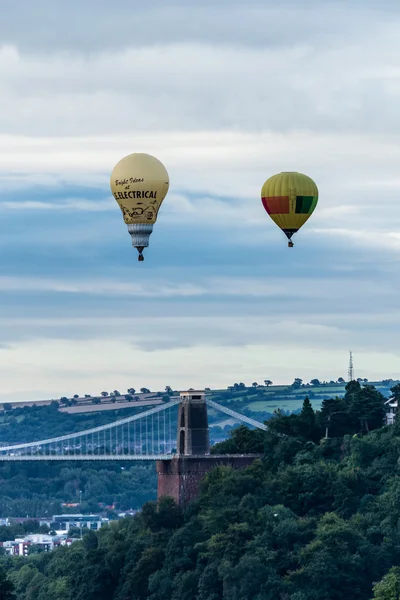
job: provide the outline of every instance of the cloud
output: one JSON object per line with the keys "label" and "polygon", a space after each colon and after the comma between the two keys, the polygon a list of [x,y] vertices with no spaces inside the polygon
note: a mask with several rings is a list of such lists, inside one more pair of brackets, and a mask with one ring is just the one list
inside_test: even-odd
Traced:
{"label": "cloud", "polygon": [[[319,9],[314,5],[300,7],[234,7],[228,11],[223,7],[160,7],[155,11],[138,11],[147,19],[152,19],[152,27],[129,27],[129,21],[141,19],[132,10],[121,25],[120,13],[113,12],[108,27],[113,30],[112,22],[118,14],[118,35],[99,35],[106,12],[97,12],[91,28],[97,41],[96,47],[90,49],[83,43],[88,34],[88,27],[80,44],[59,46],[52,37],[52,53],[36,40],[33,50],[27,48],[22,35],[15,34],[0,50],[0,74],[3,84],[0,97],[3,108],[0,123],[2,132],[24,135],[117,135],[122,133],[223,130],[288,132],[302,130],[390,134],[399,127],[399,117],[396,109],[399,91],[396,57],[399,49],[398,31],[399,9],[392,12],[346,9],[343,19],[343,5],[321,4]],[[175,26],[168,29],[165,18],[176,21]],[[195,35],[188,33],[193,26],[199,33]],[[129,29],[130,35],[123,37],[122,30]],[[138,42],[139,28],[145,37]],[[163,32],[157,36],[157,26],[162,26]],[[192,23],[188,29],[189,11]],[[265,35],[265,22],[270,25]],[[117,43],[106,44],[109,38]]]}
{"label": "cloud", "polygon": [[0,202],[0,210],[6,210],[26,212],[35,211],[85,211],[106,212],[116,209],[109,200],[95,202],[84,199],[77,198],[75,199],[67,199],[60,202],[24,201],[8,201]]}
{"label": "cloud", "polygon": [[343,1],[330,2],[318,0],[306,0],[300,4],[294,0],[282,0],[278,6],[271,0],[253,0],[245,5],[237,0],[205,0],[201,3],[176,0],[167,4],[159,0],[138,0],[133,8],[129,0],[117,0],[112,6],[106,0],[89,0],[83,5],[77,0],[70,0],[67,5],[61,0],[43,0],[35,6],[28,0],[20,0],[18,6],[9,1],[5,7],[5,18],[0,25],[0,38],[12,42],[17,41],[25,49],[53,50],[57,49],[92,52],[102,48],[111,49],[132,46],[140,47],[157,43],[194,40],[205,43],[217,43],[221,45],[235,43],[242,46],[279,46],[290,45],[298,40],[308,39],[324,41],[334,31],[341,31],[344,39],[355,32],[378,24],[385,14],[394,20],[399,12],[396,5],[390,0],[381,0],[378,5],[374,0],[354,0],[351,4]]}
{"label": "cloud", "polygon": [[[400,120],[398,106],[400,89],[398,63],[400,9],[389,1],[324,2],[320,0],[239,3],[221,0],[192,3],[139,2],[94,0],[83,3],[22,0],[5,6],[0,24],[0,104],[0,308],[2,398],[55,397],[81,390],[90,394],[103,387],[227,385],[237,378],[248,382],[266,377],[282,382],[296,376],[334,378],[346,373],[348,347],[355,351],[357,376],[393,376],[398,364],[396,329],[400,323],[398,273],[400,220],[397,211]],[[109,191],[110,170],[121,157],[138,150],[159,156],[170,173],[171,189],[163,205],[143,264],[138,264],[118,208]],[[319,184],[320,200],[314,215],[296,237],[293,252],[261,206],[260,189],[266,178],[285,169],[308,173]]]}

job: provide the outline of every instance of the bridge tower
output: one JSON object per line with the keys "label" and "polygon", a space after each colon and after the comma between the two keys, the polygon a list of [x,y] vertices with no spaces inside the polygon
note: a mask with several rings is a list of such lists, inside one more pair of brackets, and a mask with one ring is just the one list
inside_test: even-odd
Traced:
{"label": "bridge tower", "polygon": [[208,455],[210,451],[207,406],[205,402],[205,392],[191,390],[180,394],[180,404],[178,410],[177,451],[178,455],[189,456]]}
{"label": "bridge tower", "polygon": [[191,500],[198,496],[200,489],[200,481],[208,471],[217,466],[229,466],[236,469],[246,468],[260,455],[210,455],[209,431],[206,399],[204,391],[188,390],[190,391],[180,393],[180,402],[178,410],[177,437],[177,455],[171,459],[157,461],[156,466],[158,477],[158,498],[165,496],[172,497],[180,506],[184,506]]}

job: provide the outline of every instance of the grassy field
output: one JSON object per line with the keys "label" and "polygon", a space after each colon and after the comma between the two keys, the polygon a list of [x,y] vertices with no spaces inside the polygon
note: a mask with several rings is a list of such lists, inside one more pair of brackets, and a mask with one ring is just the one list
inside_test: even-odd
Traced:
{"label": "grassy field", "polygon": [[[215,397],[215,401],[240,412],[245,408],[255,413],[272,413],[277,409],[293,412],[301,407],[306,396],[308,396],[315,410],[319,410],[324,399],[343,397],[345,392],[346,383],[328,383],[317,385],[304,385],[294,388],[290,386],[264,386],[226,390],[212,390],[212,397]],[[390,394],[390,388],[399,381],[385,382],[368,382],[375,387],[387,398]],[[213,424],[228,423],[221,415],[214,415]]]}
{"label": "grassy field", "polygon": [[[251,411],[258,412],[274,412],[274,410],[279,409],[285,410],[294,411],[302,406],[302,401],[294,399],[282,399],[281,401],[273,400],[260,400],[252,402],[246,405]],[[312,405],[314,409],[319,409],[323,400],[313,400]]]}

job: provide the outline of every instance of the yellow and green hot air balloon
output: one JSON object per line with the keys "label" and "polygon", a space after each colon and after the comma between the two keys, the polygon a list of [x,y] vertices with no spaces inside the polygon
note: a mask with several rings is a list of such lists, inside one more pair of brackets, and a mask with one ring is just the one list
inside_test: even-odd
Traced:
{"label": "yellow and green hot air balloon", "polygon": [[111,190],[122,212],[124,221],[128,226],[128,230],[132,238],[132,244],[139,252],[138,261],[144,261],[143,249],[149,245],[149,238],[157,218],[160,207],[169,189],[169,178],[167,170],[157,158],[145,153],[133,153],[121,159],[115,166],[112,172],[110,182]]}
{"label": "yellow and green hot air balloon", "polygon": [[261,197],[264,208],[271,218],[285,234],[289,240],[288,246],[293,247],[292,237],[304,224],[309,218],[313,212],[318,202],[318,189],[314,181],[306,175],[296,172],[282,172],[271,177],[265,181],[261,191]]}

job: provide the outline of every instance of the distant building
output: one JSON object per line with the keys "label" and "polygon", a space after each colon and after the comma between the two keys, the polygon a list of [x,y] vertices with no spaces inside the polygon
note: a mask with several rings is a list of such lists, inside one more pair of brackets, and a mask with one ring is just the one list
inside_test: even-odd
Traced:
{"label": "distant building", "polygon": [[33,535],[29,535],[23,538],[19,538],[12,540],[0,542],[0,546],[4,551],[7,554],[11,556],[28,556],[32,547],[39,548],[45,552],[50,552],[59,547],[64,545],[69,546],[75,541],[79,541],[77,539],[67,538],[67,536],[53,536],[38,534]]}
{"label": "distant building", "polygon": [[386,425],[390,425],[394,423],[397,415],[398,409],[398,401],[393,397],[388,399],[385,403],[386,410],[385,421]]}
{"label": "distant building", "polygon": [[96,515],[70,514],[63,514],[61,515],[55,515],[52,517],[51,526],[58,532],[67,532],[72,528],[85,528],[96,531],[100,529],[103,526],[109,524],[109,519]]}

